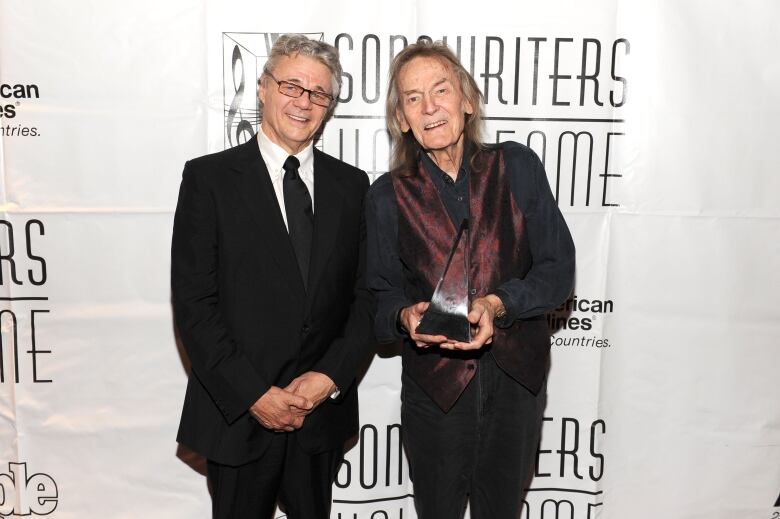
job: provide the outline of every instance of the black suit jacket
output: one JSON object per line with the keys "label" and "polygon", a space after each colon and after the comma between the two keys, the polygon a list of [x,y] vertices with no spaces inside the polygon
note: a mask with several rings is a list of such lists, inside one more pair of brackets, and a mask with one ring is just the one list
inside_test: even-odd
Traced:
{"label": "black suit jacket", "polygon": [[295,432],[302,447],[312,453],[338,448],[358,429],[357,394],[354,382],[357,366],[362,356],[370,350],[372,308],[364,277],[365,251],[365,227],[362,207],[369,180],[364,172],[314,149],[314,232],[308,286],[305,292],[298,265],[265,164],[255,138],[237,147],[189,161],[184,170],[175,217],[172,244],[172,290],[175,321],[192,366],[177,440],[211,460],[234,466],[260,457],[275,433],[260,426],[247,409],[273,385],[283,387],[301,373],[312,370],[327,374],[343,392],[337,400],[326,400],[305,419],[303,427]]}

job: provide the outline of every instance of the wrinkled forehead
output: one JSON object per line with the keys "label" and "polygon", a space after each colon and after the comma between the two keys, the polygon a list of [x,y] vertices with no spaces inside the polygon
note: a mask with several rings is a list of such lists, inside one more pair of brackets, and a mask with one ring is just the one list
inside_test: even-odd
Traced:
{"label": "wrinkled forehead", "polygon": [[458,77],[452,64],[447,60],[441,57],[433,55],[431,56],[424,55],[415,57],[403,65],[398,72],[396,80],[396,86],[403,91],[403,83],[410,81],[416,81],[424,78],[430,81],[438,82],[444,79],[450,81],[454,86],[462,91],[462,85],[459,84]]}
{"label": "wrinkled forehead", "polygon": [[304,82],[308,82],[322,88],[328,90],[332,88],[333,73],[326,63],[324,63],[319,59],[307,55],[295,54],[288,56],[283,56],[273,64],[273,69],[268,69],[275,76],[277,80],[283,80],[297,83]]}

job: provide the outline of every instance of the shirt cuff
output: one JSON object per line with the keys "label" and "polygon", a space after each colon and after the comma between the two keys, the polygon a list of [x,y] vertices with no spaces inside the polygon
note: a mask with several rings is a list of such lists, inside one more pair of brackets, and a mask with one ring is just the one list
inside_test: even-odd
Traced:
{"label": "shirt cuff", "polygon": [[509,293],[501,288],[498,288],[492,293],[501,299],[505,309],[505,313],[503,317],[495,320],[494,323],[498,328],[509,328],[514,322],[518,313],[513,304],[513,300]]}

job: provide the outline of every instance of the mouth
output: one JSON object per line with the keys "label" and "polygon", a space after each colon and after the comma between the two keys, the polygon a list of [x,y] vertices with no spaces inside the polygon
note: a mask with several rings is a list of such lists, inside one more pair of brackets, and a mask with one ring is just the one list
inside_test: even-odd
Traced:
{"label": "mouth", "polygon": [[287,113],[287,117],[289,118],[293,121],[299,123],[307,123],[309,120],[309,118],[293,114]]}
{"label": "mouth", "polygon": [[440,120],[433,122],[429,123],[424,126],[424,130],[428,131],[434,129],[443,125],[447,123],[447,121],[445,120]]}

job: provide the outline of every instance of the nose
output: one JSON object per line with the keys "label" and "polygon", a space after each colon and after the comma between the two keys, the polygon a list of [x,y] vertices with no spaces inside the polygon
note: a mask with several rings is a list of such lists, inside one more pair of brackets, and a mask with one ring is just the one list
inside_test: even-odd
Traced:
{"label": "nose", "polygon": [[312,104],[308,92],[304,92],[299,98],[295,98],[294,103],[296,107],[303,109],[310,109]]}
{"label": "nose", "polygon": [[432,96],[426,94],[423,96],[422,103],[422,109],[425,114],[430,114],[434,113],[437,109],[437,107]]}

